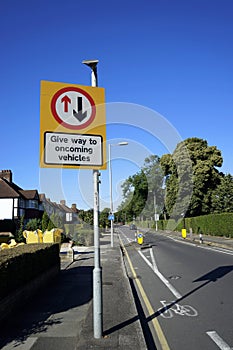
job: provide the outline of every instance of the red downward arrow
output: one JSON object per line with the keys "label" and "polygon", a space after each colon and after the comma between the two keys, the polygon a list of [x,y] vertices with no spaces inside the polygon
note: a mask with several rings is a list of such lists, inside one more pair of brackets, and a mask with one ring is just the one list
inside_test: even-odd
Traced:
{"label": "red downward arrow", "polygon": [[71,103],[71,100],[66,94],[61,100],[62,103],[64,103],[64,112],[68,112],[68,104]]}

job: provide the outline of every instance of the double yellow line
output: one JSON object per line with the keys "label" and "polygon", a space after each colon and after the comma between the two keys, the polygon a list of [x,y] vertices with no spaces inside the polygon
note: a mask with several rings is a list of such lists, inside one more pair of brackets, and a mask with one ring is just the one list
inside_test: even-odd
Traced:
{"label": "double yellow line", "polygon": [[[124,250],[124,252],[127,258],[128,262],[130,268],[134,279],[137,285],[139,291],[146,307],[149,317],[154,315],[155,313],[149,300],[140,281],[137,277],[135,270],[132,264],[131,260],[125,247],[120,237],[119,236],[120,242]],[[158,321],[156,317],[152,317],[152,322],[153,326],[158,338],[162,350],[170,350],[170,349],[164,334]]]}

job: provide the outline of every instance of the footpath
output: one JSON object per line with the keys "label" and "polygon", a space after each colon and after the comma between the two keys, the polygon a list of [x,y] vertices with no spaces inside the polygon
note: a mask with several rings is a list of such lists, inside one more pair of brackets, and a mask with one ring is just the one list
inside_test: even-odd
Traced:
{"label": "footpath", "polygon": [[233,249],[233,238],[223,237],[219,236],[215,236],[200,234],[202,235],[187,232],[186,237],[187,238],[183,238],[181,232],[176,231],[164,230],[160,230],[156,231],[155,229],[138,227],[138,230],[141,231],[144,235],[148,233],[157,235],[155,234],[157,233],[161,235],[167,236],[173,239],[179,240],[182,241],[186,241],[192,244],[199,245],[216,247],[217,248],[223,248],[223,249],[232,251]]}
{"label": "footpath", "polygon": [[[185,240],[189,242],[195,244],[200,245],[209,246],[226,249],[233,250],[233,239],[231,238],[215,236],[206,235],[202,234],[201,236],[197,234],[190,234],[188,231],[185,239],[182,236],[180,232],[168,231],[159,231],[160,234],[166,235],[179,240],[185,241]],[[155,229],[150,231],[151,232],[156,233]]]}
{"label": "footpath", "polygon": [[93,335],[93,279],[94,251],[93,247],[79,248],[74,261],[62,260],[61,265],[61,271],[58,277],[50,282],[45,288],[41,288],[35,296],[25,305],[21,305],[19,309],[1,329],[0,334],[0,349],[5,350],[72,350],[81,349],[85,350],[96,349],[106,349],[145,350],[146,346],[140,322],[128,278],[126,275],[124,263],[117,234],[114,238],[114,249],[110,244],[110,235],[105,235],[100,239],[101,249],[101,263],[103,275],[102,281],[103,289],[103,338],[95,339]]}

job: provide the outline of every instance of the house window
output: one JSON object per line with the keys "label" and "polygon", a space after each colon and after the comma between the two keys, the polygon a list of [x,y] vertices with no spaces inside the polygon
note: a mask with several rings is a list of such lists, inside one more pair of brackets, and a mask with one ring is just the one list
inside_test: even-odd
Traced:
{"label": "house window", "polygon": [[19,201],[19,207],[21,208],[25,208],[25,203],[24,199],[20,198]]}
{"label": "house window", "polygon": [[21,217],[25,215],[25,209],[19,209],[19,216]]}
{"label": "house window", "polygon": [[68,222],[72,221],[72,213],[66,213],[66,221]]}
{"label": "house window", "polygon": [[38,201],[34,200],[29,200],[27,204],[27,208],[36,209],[38,209]]}

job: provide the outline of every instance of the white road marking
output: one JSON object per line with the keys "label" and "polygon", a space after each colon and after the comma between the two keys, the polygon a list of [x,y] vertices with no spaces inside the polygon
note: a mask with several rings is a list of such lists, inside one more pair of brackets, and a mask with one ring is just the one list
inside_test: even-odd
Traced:
{"label": "white road marking", "polygon": [[[177,299],[183,298],[182,297],[182,296],[171,284],[160,272],[158,269],[153,253],[152,248],[150,248],[150,251],[152,263],[145,257],[143,253],[139,250],[138,251],[141,256],[145,261],[148,265],[153,271],[167,287]],[[130,241],[126,235],[120,229],[121,233],[128,242],[130,242]]]}
{"label": "white road marking", "polygon": [[206,332],[206,333],[215,343],[221,350],[232,350],[233,348],[228,345],[217,333],[216,331],[210,331]]}
{"label": "white road marking", "polygon": [[[194,243],[188,241],[182,240],[176,237],[169,236],[165,236],[176,242],[181,242],[179,243],[185,244],[190,246],[194,246],[198,248],[214,251],[225,254],[233,256],[233,251],[226,248],[211,246],[207,246],[195,244],[195,240]],[[206,240],[205,243],[208,243]]]}
{"label": "white road marking", "polygon": [[122,233],[124,232],[120,230],[121,234],[122,235],[123,235],[125,239],[126,239],[128,243],[134,242],[134,240],[130,238],[129,238],[124,234],[126,233]]}
{"label": "white road marking", "polygon": [[154,269],[154,270],[158,270],[158,269],[155,259],[153,252],[153,250],[154,249],[150,248],[150,254],[152,262]]}
{"label": "white road marking", "polygon": [[138,251],[141,256],[148,265],[153,271],[167,287],[177,299],[183,298],[182,297],[182,296],[171,284],[159,271],[157,267],[155,269],[154,267],[150,262],[143,254],[140,250]]}

